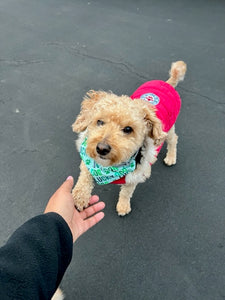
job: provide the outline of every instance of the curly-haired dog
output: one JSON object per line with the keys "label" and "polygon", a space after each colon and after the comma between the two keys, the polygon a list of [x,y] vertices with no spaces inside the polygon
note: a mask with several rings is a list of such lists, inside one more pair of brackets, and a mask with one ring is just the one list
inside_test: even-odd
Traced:
{"label": "curly-haired dog", "polygon": [[76,207],[80,210],[87,206],[94,186],[94,180],[99,184],[115,183],[121,184],[121,188],[118,202],[116,208],[119,215],[123,216],[131,212],[130,199],[138,183],[144,182],[151,174],[151,166],[156,160],[157,155],[166,139],[167,145],[167,154],[164,161],[168,166],[176,164],[177,140],[178,138],[175,132],[175,122],[179,113],[181,104],[180,98],[175,88],[179,81],[183,80],[186,70],[186,65],[182,60],[171,64],[170,77],[167,82],[156,80],[147,82],[140,86],[130,97],[125,95],[117,96],[111,92],[97,91],[89,91],[83,101],[80,113],[72,126],[74,132],[80,133],[77,142],[77,147],[82,159],[80,167],[80,175],[76,185],[72,192]]}

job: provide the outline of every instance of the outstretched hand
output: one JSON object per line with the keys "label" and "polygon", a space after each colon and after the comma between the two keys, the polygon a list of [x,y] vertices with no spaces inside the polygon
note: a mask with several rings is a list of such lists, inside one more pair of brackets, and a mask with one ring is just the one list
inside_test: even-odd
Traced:
{"label": "outstretched hand", "polygon": [[62,216],[67,223],[72,233],[73,237],[73,242],[75,242],[77,238],[93,226],[103,219],[105,213],[100,212],[106,205],[102,202],[98,202],[100,198],[96,195],[91,197],[89,202],[90,206],[85,209],[81,212],[78,212],[74,206],[73,198],[71,192],[74,184],[74,180],[72,176],[69,176],[67,179],[59,188],[53,195],[50,199],[47,205],[44,213],[55,212]]}

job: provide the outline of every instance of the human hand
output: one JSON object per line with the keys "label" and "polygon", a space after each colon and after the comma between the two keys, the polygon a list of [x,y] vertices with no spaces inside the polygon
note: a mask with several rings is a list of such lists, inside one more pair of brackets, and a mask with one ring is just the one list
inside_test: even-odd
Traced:
{"label": "human hand", "polygon": [[62,216],[67,223],[70,229],[73,236],[73,242],[75,242],[77,238],[93,226],[97,224],[104,217],[104,213],[100,212],[106,205],[102,202],[98,202],[100,198],[96,195],[91,197],[89,202],[90,206],[85,209],[81,212],[78,212],[74,206],[74,203],[71,191],[74,184],[74,180],[72,176],[69,176],[67,179],[53,195],[50,199],[48,203],[44,212],[45,213],[53,212],[57,213]]}

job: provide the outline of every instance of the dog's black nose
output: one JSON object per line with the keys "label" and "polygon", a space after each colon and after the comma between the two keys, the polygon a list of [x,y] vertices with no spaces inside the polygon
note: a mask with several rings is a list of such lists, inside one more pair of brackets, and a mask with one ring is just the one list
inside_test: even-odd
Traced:
{"label": "dog's black nose", "polygon": [[96,149],[97,153],[103,156],[107,155],[111,150],[111,146],[107,144],[102,143],[98,143]]}

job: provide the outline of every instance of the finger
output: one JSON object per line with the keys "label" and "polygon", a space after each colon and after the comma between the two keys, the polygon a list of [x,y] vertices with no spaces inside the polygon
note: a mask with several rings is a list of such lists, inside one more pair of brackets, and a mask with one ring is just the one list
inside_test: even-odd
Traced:
{"label": "finger", "polygon": [[85,220],[84,223],[85,227],[84,228],[84,232],[86,231],[95,225],[99,222],[104,218],[104,213],[102,212],[100,212],[91,217]]}
{"label": "finger", "polygon": [[80,213],[80,217],[81,215],[82,219],[84,219],[88,218],[95,214],[101,210],[105,208],[105,203],[103,202],[99,202],[95,204],[91,206],[90,206],[81,212]]}
{"label": "finger", "polygon": [[91,205],[99,201],[99,196],[95,195],[91,196],[91,197],[89,201],[90,206]]}
{"label": "finger", "polygon": [[66,192],[67,192],[71,193],[72,187],[73,189],[74,181],[74,180],[72,176],[69,176],[60,187],[59,190]]}

